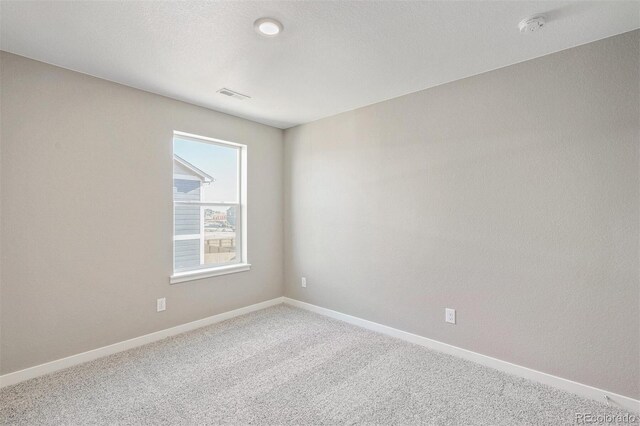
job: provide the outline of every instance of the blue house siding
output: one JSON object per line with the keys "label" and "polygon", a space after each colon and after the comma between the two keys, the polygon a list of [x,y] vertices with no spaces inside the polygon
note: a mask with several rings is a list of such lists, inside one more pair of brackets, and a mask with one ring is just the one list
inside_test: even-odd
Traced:
{"label": "blue house siding", "polygon": [[174,179],[174,200],[179,201],[200,201],[200,195],[201,181],[197,180],[182,179]]}
{"label": "blue house siding", "polygon": [[[174,209],[174,231],[175,235],[199,235],[201,219],[200,217],[201,211],[199,206],[176,205]],[[194,267],[200,265],[200,239],[178,240],[174,242],[174,266],[176,270],[184,268]],[[175,201],[200,201],[201,181],[197,180],[183,179],[174,179],[173,188],[173,196]]]}
{"label": "blue house siding", "polygon": [[174,243],[174,266],[176,270],[200,266],[200,240],[176,240]]}
{"label": "blue house siding", "polygon": [[176,235],[185,235],[200,234],[200,206],[191,206],[177,205],[174,210],[175,226],[174,231]]}

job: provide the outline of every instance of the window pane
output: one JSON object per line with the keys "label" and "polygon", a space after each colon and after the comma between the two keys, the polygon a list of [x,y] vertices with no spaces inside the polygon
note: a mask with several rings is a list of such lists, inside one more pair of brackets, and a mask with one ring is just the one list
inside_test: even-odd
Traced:
{"label": "window pane", "polygon": [[173,180],[174,222],[174,272],[185,272],[213,268],[242,262],[241,234],[240,177],[240,160],[245,148],[221,142],[211,142],[188,136],[174,135]]}
{"label": "window pane", "polygon": [[220,206],[218,207],[209,207],[203,208],[204,214],[204,262],[207,267],[223,264],[236,263],[240,261],[240,256],[238,252],[239,244],[236,237],[240,233],[237,233],[236,220],[238,216],[238,210],[237,206]]}
{"label": "window pane", "polygon": [[175,205],[175,229],[174,254],[175,260],[174,265],[175,271],[181,271],[199,269],[240,262],[240,257],[237,227],[238,206],[193,206]]}
{"label": "window pane", "polygon": [[224,146],[203,142],[198,142],[176,136],[174,140],[174,200],[188,200],[206,202],[238,202],[239,184],[238,179],[239,149],[229,146]]}

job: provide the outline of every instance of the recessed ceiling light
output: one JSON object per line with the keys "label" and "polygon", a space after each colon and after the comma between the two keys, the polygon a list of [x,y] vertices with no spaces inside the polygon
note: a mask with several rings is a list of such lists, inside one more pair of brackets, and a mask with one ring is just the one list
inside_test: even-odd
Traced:
{"label": "recessed ceiling light", "polygon": [[266,37],[274,37],[278,35],[283,29],[282,24],[278,21],[272,18],[261,18],[256,20],[254,24],[255,31],[259,34]]}

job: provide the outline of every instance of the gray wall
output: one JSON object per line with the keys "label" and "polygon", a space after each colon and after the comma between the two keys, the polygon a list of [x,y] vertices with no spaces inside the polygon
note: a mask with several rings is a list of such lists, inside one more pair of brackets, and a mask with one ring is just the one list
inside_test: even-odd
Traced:
{"label": "gray wall", "polygon": [[[342,114],[285,131],[285,259],[286,295],[555,375],[633,397],[640,398],[639,237],[639,57],[640,33],[636,31]],[[457,308],[458,325],[444,323],[444,307]],[[300,276],[307,276],[308,288],[300,288]]]}
{"label": "gray wall", "polygon": [[[1,224],[2,285],[0,371],[7,373],[269,299],[282,295],[282,196],[283,144],[280,130],[2,52],[0,57],[2,97]],[[248,144],[249,254],[252,271],[169,286],[172,264],[172,130],[178,130]],[[156,314],[155,304],[158,297],[167,297],[167,311]],[[135,191],[123,191],[135,182]]]}

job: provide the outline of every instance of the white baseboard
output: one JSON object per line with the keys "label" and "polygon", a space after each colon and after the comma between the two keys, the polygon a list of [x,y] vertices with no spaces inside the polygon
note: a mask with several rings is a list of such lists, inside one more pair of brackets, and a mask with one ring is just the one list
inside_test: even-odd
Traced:
{"label": "white baseboard", "polygon": [[233,318],[241,315],[284,303],[349,323],[358,326],[465,359],[483,365],[601,402],[606,402],[606,396],[609,403],[630,411],[640,412],[640,401],[635,399],[514,364],[464,349],[377,323],[286,297],[280,297],[216,315],[92,350],[0,376],[0,388],[18,383],[33,378],[44,375],[99,358],[154,342],[162,339]]}
{"label": "white baseboard", "polygon": [[109,355],[137,347],[169,337],[226,320],[235,317],[283,303],[283,296],[273,299],[223,313],[138,337],[53,361],[0,376],[0,388],[11,385],[33,378],[47,374]]}
{"label": "white baseboard", "polygon": [[284,297],[284,303],[339,320],[367,329],[394,337],[438,351],[452,355],[523,378],[537,382],[601,402],[614,405],[629,411],[640,412],[640,401],[635,399],[555,376],[494,358],[444,343],[367,320],[342,313],[290,298]]}

